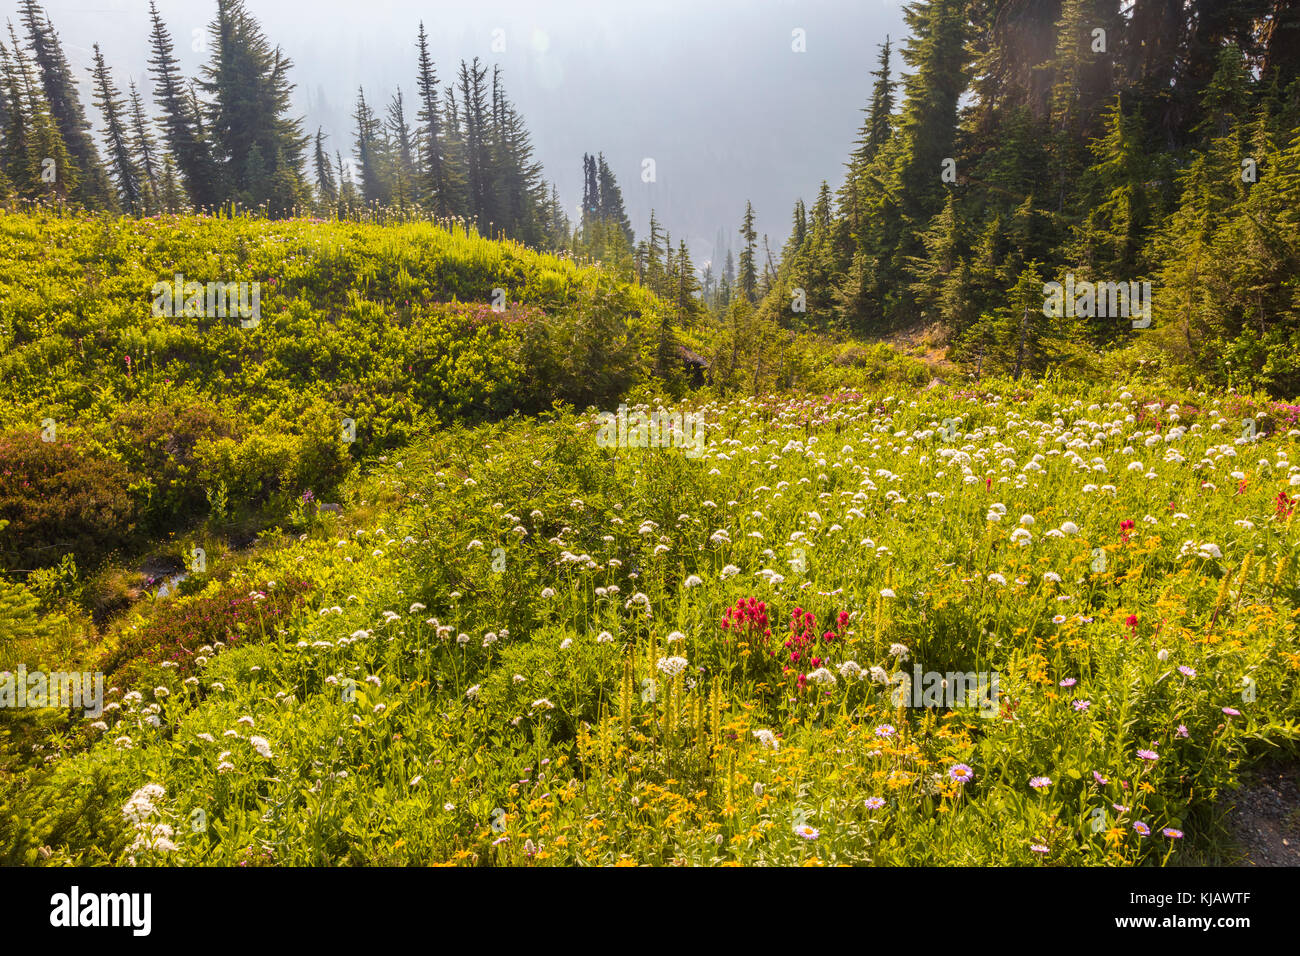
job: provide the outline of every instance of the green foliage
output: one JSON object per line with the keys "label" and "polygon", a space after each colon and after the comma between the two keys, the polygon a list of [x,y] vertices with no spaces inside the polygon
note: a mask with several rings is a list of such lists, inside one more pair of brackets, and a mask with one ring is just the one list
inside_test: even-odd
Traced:
{"label": "green foliage", "polygon": [[[143,527],[153,531],[197,525],[208,513],[210,500],[225,499],[219,520],[286,515],[306,490],[327,501],[357,459],[382,455],[443,422],[488,420],[547,409],[556,401],[608,407],[654,369],[656,332],[672,311],[648,293],[593,268],[430,224],[391,226],[262,221],[242,218],[102,222],[84,215],[0,217],[0,292],[10,304],[0,322],[0,426],[12,430],[26,457],[64,455],[49,501],[31,498],[23,485],[35,463],[8,468],[0,511],[12,520],[8,559],[29,558],[70,534],[74,513],[84,518],[78,559],[87,567],[120,542],[131,521],[121,488],[130,486]],[[260,283],[260,322],[248,329],[238,316],[151,315],[155,283],[172,283],[178,273],[187,280]],[[77,456],[28,438],[47,417],[83,447]],[[98,530],[89,493],[100,482],[111,503]],[[355,443],[344,440],[344,419],[355,422]]]}
{"label": "green foliage", "polygon": [[[347,498],[373,504],[301,539],[284,536],[221,584],[141,610],[117,629],[102,663],[119,689],[101,727],[47,732],[52,760],[25,763],[0,795],[0,855],[12,862],[240,865],[754,863],[1157,865],[1216,851],[1214,827],[1240,769],[1258,748],[1300,736],[1296,533],[1289,507],[1298,409],[1202,394],[998,379],[977,391],[899,388],[897,380],[859,391],[706,405],[707,452],[697,460],[667,448],[600,448],[593,417],[569,414],[441,431],[352,478]],[[999,673],[998,708],[991,718],[948,704],[900,707],[870,670],[909,671]],[[173,827],[171,844],[145,851],[121,806],[152,783],[151,822]],[[1236,458],[1211,459],[1243,417],[1261,413],[1261,429]],[[870,367],[875,348],[839,348],[844,375]],[[1040,453],[1070,436],[1104,463]],[[201,808],[207,827],[187,826]]]}
{"label": "green foliage", "polygon": [[33,568],[58,565],[66,554],[73,554],[81,564],[93,564],[124,543],[133,528],[134,509],[127,491],[127,471],[120,464],[94,451],[63,441],[44,441],[38,433],[0,432],[0,515],[9,523],[0,539],[0,550],[10,567]]}

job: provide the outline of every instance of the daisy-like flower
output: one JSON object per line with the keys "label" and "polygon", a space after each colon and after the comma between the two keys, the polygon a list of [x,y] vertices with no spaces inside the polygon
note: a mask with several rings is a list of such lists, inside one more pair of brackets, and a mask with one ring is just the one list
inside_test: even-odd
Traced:
{"label": "daisy-like flower", "polygon": [[883,808],[886,802],[883,798],[873,796],[865,800],[865,806],[869,809],[873,810]]}
{"label": "daisy-like flower", "polygon": [[1077,684],[1077,680],[1073,678],[1067,678],[1059,681],[1059,686],[1066,688],[1071,688]]}
{"label": "daisy-like flower", "polygon": [[1230,717],[1240,716],[1241,712],[1240,711],[1230,707],[1222,707],[1222,712],[1226,715]]}
{"label": "daisy-like flower", "polygon": [[1166,837],[1172,839],[1181,839],[1184,835],[1183,831],[1173,828],[1164,828],[1161,833]]}
{"label": "daisy-like flower", "polygon": [[1030,847],[1031,851],[1041,854],[1045,854],[1051,851],[1047,845],[1041,844],[1032,844]]}
{"label": "daisy-like flower", "polygon": [[1133,823],[1133,829],[1139,836],[1144,837],[1148,836],[1151,832],[1149,826],[1143,822],[1139,821]]}
{"label": "daisy-like flower", "polygon": [[1094,770],[1092,774],[1096,782],[1100,785],[1105,785],[1109,782],[1107,777],[1104,776]]}
{"label": "daisy-like flower", "polygon": [[1139,749],[1137,752],[1137,756],[1142,759],[1147,761],[1154,762],[1158,759],[1158,754],[1152,750],[1146,749]]}
{"label": "daisy-like flower", "polygon": [[1184,665],[1179,665],[1177,669],[1180,673],[1186,677],[1192,678],[1196,678],[1196,671],[1191,667]]}
{"label": "daisy-like flower", "polygon": [[1128,812],[1130,808],[1124,805],[1116,803],[1112,803],[1112,807],[1119,813],[1123,814]]}
{"label": "daisy-like flower", "polygon": [[1176,738],[1189,738],[1189,733],[1188,729],[1184,724],[1180,724],[1177,729],[1176,734]]}
{"label": "daisy-like flower", "polygon": [[886,739],[891,738],[897,733],[895,727],[889,724],[883,724],[875,727],[874,732],[875,736]]}
{"label": "daisy-like flower", "polygon": [[1059,625],[1064,623],[1067,619],[1065,615],[1058,614],[1053,617],[1053,623]]}
{"label": "daisy-like flower", "polygon": [[971,767],[963,763],[959,763],[950,768],[947,772],[947,776],[952,780],[964,785],[973,780],[975,775]]}
{"label": "daisy-like flower", "polygon": [[1079,699],[1072,702],[1072,705],[1077,712],[1084,712],[1090,707],[1090,701],[1082,699]]}
{"label": "daisy-like flower", "polygon": [[811,841],[818,839],[820,832],[815,828],[806,824],[802,824],[794,827],[795,834],[806,840]]}
{"label": "daisy-like flower", "polygon": [[1040,790],[1044,790],[1052,784],[1050,777],[1044,776],[1035,776],[1029,781],[1029,785],[1034,788]]}

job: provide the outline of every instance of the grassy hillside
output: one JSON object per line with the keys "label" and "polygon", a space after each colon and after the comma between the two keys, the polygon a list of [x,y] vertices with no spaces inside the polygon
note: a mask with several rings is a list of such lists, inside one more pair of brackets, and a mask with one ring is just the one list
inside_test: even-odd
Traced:
{"label": "grassy hillside", "polygon": [[[330,496],[355,458],[381,454],[451,420],[480,421],[546,409],[554,402],[607,403],[645,375],[661,308],[653,296],[595,270],[503,242],[424,224],[396,226],[219,219],[110,220],[87,217],[1,215],[0,225],[0,441],[8,458],[25,460],[53,498],[74,498],[85,484],[104,490],[106,504],[95,515],[54,515],[83,564],[119,542],[136,523],[153,532],[192,522],[196,516],[286,515],[303,493]],[[179,274],[187,281],[260,283],[260,324],[233,316],[154,315],[154,286]],[[55,563],[61,550],[33,528],[50,516],[21,513],[25,492],[0,486],[0,515],[12,521],[6,549],[18,567]],[[342,440],[342,420],[354,421],[354,442]],[[40,442],[43,423],[53,426],[53,442]],[[93,535],[79,533],[77,517],[95,530]],[[82,476],[65,459],[81,460]]]}
{"label": "grassy hillside", "polygon": [[[643,288],[573,261],[427,223],[396,225],[167,217],[141,220],[0,213],[0,447],[16,468],[0,475],[0,518],[11,521],[0,552],[8,567],[45,568],[71,552],[84,570],[121,546],[206,520],[251,530],[291,518],[305,494],[328,501],[355,461],[383,454],[452,421],[472,423],[546,410],[555,403],[612,408],[621,396],[650,382],[677,392],[683,385],[667,306]],[[813,377],[822,368],[877,376],[899,364],[886,350],[846,352],[805,337],[756,346],[746,330],[733,330],[740,344],[689,332],[686,341],[711,355],[728,354],[730,371],[748,386]],[[155,315],[155,283],[173,284],[179,274],[185,282],[259,283],[261,319],[186,314],[179,298],[173,314]]]}

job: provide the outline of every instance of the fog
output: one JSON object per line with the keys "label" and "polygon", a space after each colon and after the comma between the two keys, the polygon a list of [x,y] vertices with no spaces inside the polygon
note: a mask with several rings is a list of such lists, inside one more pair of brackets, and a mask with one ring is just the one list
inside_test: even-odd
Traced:
{"label": "fog", "polygon": [[[768,233],[775,256],[788,233],[795,199],[812,203],[822,178],[837,188],[868,98],[877,45],[889,34],[897,44],[905,32],[899,0],[788,2],[777,0],[657,0],[651,3],[622,0],[482,0],[461,4],[387,0],[247,0],[271,40],[293,60],[294,104],[307,132],[323,127],[332,149],[352,152],[352,111],[359,85],[370,102],[381,108],[400,85],[414,115],[416,28],[424,20],[440,79],[450,80],[461,57],[501,64],[507,91],[525,117],[547,179],[555,182],[572,217],[581,201],[583,152],[603,152],[619,180],[637,237],[644,235],[652,207],[674,239],[687,238],[698,265],[712,257],[719,228],[733,250],[746,199],[754,203],[760,238]],[[82,82],[83,102],[97,123],[86,80],[93,42],[99,43],[121,88],[131,79],[151,94],[146,68],[149,24],[147,0],[45,0],[44,5]],[[188,76],[195,75],[206,56],[199,47],[215,7],[215,0],[159,0]],[[654,160],[655,182],[643,182],[644,160]],[[805,52],[795,52],[795,30],[803,30]],[[7,15],[18,25],[17,4],[10,1]]]}

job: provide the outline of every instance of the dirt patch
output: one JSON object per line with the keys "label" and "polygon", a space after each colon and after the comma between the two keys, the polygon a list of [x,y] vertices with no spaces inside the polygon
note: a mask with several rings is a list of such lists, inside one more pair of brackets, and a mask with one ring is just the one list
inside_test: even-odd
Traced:
{"label": "dirt patch", "polygon": [[1300,762],[1267,762],[1243,773],[1241,787],[1226,797],[1232,807],[1225,822],[1228,830],[1242,857],[1234,861],[1237,866],[1300,866]]}

